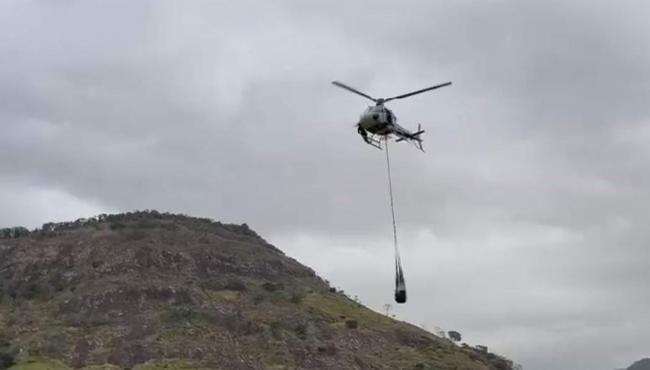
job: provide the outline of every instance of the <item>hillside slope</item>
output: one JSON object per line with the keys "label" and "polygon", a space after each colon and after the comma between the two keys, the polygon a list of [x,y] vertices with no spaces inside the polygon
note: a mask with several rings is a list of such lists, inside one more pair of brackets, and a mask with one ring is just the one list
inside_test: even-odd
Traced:
{"label": "hillside slope", "polygon": [[646,358],[638,361],[633,364],[629,367],[628,366],[627,370],[650,370],[650,358]]}
{"label": "hillside slope", "polygon": [[226,225],[209,220],[151,212],[138,212],[59,224],[47,224],[39,231],[0,234],[0,368],[25,369],[128,369],[464,369],[468,370],[511,369],[511,364],[505,359],[469,348],[462,348],[418,328],[371,311],[332,289],[310,269],[289,258],[244,225]]}

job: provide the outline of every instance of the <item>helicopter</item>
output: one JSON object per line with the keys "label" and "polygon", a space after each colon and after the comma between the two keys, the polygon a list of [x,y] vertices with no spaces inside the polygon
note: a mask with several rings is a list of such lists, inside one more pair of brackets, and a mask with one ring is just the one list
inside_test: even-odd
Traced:
{"label": "helicopter", "polygon": [[362,113],[359,121],[356,125],[357,131],[366,143],[381,150],[381,140],[387,140],[391,134],[398,137],[396,142],[407,141],[414,143],[419,150],[423,151],[422,140],[420,137],[425,131],[421,129],[420,123],[416,132],[412,132],[397,124],[396,116],[383,104],[389,101],[397,99],[401,99],[450,85],[452,82],[448,82],[408,93],[388,98],[374,98],[356,89],[337,81],[331,83],[339,87],[362,96],[375,102],[375,106],[370,106]]}

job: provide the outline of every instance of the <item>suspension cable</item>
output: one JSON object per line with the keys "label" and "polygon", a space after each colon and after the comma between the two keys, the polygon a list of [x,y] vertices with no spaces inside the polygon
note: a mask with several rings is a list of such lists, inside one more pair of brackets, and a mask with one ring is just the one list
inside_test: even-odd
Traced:
{"label": "suspension cable", "polygon": [[386,157],[388,180],[389,190],[391,213],[392,217],[392,221],[394,245],[396,257],[399,261],[398,241],[395,215],[393,194],[392,183],[391,168],[390,166],[388,138],[387,137],[385,141],[386,153]]}
{"label": "suspension cable", "polygon": [[402,269],[401,262],[401,257],[399,252],[397,232],[395,212],[394,202],[394,198],[392,184],[392,176],[391,171],[389,151],[388,138],[387,137],[385,141],[386,151],[386,156],[387,170],[389,190],[390,203],[392,220],[393,234],[394,245],[395,255],[396,270],[401,274]]}
{"label": "suspension cable", "polygon": [[398,245],[397,231],[394,204],[394,199],[392,185],[392,178],[390,164],[388,137],[386,137],[386,158],[388,179],[390,202],[392,219],[395,260],[395,299],[397,303],[406,303],[406,294],[404,277]]}

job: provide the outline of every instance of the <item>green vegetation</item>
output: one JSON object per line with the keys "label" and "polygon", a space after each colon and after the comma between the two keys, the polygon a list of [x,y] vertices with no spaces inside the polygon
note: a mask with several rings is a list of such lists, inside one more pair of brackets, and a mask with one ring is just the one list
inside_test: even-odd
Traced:
{"label": "green vegetation", "polygon": [[350,329],[357,329],[358,327],[358,322],[355,320],[346,320],[346,327]]}
{"label": "green vegetation", "polygon": [[299,292],[295,292],[291,294],[290,302],[294,304],[298,304],[301,303],[305,296],[305,294]]}
{"label": "green vegetation", "polygon": [[133,370],[200,370],[201,368],[194,365],[189,362],[181,360],[157,360],[155,361],[150,361],[144,364],[138,365],[133,368]]}
{"label": "green vegetation", "polygon": [[[161,360],[151,361],[135,366],[132,370],[202,370],[202,367],[194,365],[187,361],[179,360],[168,360]],[[65,365],[61,362],[42,358],[30,358],[9,368],[9,370],[72,370],[72,368]],[[81,370],[120,370],[121,368],[117,366],[109,364],[102,365],[94,365],[81,368]]]}
{"label": "green vegetation", "polygon": [[244,225],[227,225],[209,220],[147,211],[118,215],[104,215],[74,222],[45,224],[42,229],[2,240],[3,249],[0,312],[0,367],[15,370],[67,370],[72,368],[88,370],[153,370],[162,369],[181,370],[210,368],[216,363],[225,368],[267,368],[272,369],[319,368],[340,369],[353,368],[507,370],[494,355],[460,347],[415,327],[370,310],[330,286],[310,269],[287,257]]}
{"label": "green vegetation", "polygon": [[3,352],[5,353],[0,353],[0,369],[5,369],[10,367],[15,364],[15,359],[13,355],[9,353]]}
{"label": "green vegetation", "polygon": [[397,322],[383,315],[379,314],[360,305],[341,294],[316,294],[307,295],[302,303],[314,313],[321,316],[331,322],[339,322],[344,323],[344,319],[353,320],[357,322],[357,326],[361,325],[363,327],[372,328],[377,331],[389,331],[394,329]]}
{"label": "green vegetation", "polygon": [[178,325],[201,326],[205,326],[210,324],[213,318],[208,312],[192,307],[172,307],[162,315],[162,320],[165,322]]}
{"label": "green vegetation", "polygon": [[42,358],[29,358],[9,368],[11,370],[69,370],[71,368],[58,361]]}

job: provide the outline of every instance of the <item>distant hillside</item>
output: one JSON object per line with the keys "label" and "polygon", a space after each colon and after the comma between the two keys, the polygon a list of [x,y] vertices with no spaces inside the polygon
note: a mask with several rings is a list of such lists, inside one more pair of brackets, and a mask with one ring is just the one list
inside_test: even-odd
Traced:
{"label": "distant hillside", "polygon": [[23,369],[264,369],[407,369],[469,370],[512,369],[512,363],[498,356],[468,347],[463,348],[411,325],[397,321],[368,309],[331,288],[310,269],[289,258],[244,225],[227,225],[209,220],[154,212],[137,212],[119,215],[104,215],[89,220],[45,225],[41,230],[9,229],[0,232],[0,368]]}
{"label": "distant hillside", "polygon": [[636,362],[626,369],[629,370],[650,370],[650,358],[646,358]]}

